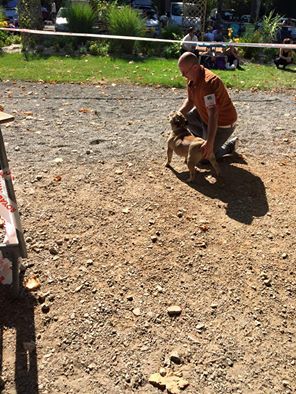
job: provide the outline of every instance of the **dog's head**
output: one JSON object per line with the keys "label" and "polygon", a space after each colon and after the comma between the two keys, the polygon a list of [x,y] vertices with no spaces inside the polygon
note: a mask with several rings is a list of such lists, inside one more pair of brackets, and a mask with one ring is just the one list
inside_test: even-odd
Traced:
{"label": "dog's head", "polygon": [[177,111],[172,111],[169,115],[169,120],[173,131],[175,132],[179,132],[184,131],[184,128],[185,130],[188,123],[186,119],[182,113]]}

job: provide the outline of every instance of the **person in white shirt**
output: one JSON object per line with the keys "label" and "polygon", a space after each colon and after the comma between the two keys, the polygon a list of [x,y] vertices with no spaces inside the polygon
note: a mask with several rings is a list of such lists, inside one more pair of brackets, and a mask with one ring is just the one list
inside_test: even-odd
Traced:
{"label": "person in white shirt", "polygon": [[191,52],[195,54],[198,54],[198,52],[196,48],[197,46],[196,42],[198,41],[198,38],[193,27],[190,27],[188,30],[187,35],[182,39],[181,46],[181,54],[185,52]]}

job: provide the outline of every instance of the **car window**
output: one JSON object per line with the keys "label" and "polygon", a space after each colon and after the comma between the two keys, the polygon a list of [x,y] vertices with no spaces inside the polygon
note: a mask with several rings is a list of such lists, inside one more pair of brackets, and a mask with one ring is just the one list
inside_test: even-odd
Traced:
{"label": "car window", "polygon": [[182,16],[182,6],[179,4],[172,4],[172,15],[178,16]]}

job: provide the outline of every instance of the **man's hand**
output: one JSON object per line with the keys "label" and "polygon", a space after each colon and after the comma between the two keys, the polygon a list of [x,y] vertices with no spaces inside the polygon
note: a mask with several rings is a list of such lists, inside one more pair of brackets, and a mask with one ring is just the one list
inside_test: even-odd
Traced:
{"label": "man's hand", "polygon": [[203,158],[208,160],[209,159],[213,156],[213,152],[214,144],[208,141],[205,141],[201,147],[201,149],[203,153]]}

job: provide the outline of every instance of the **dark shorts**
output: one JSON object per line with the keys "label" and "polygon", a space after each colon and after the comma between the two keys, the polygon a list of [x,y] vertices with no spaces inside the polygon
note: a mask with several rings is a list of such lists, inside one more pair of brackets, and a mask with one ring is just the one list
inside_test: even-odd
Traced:
{"label": "dark shorts", "polygon": [[[207,126],[201,119],[196,108],[195,108],[190,111],[186,115],[188,123],[188,128],[193,135],[200,137],[207,140],[208,136]],[[220,149],[222,146],[229,138],[233,133],[235,129],[235,124],[230,127],[218,127],[215,140],[214,147],[214,151],[216,155],[221,156]]]}

